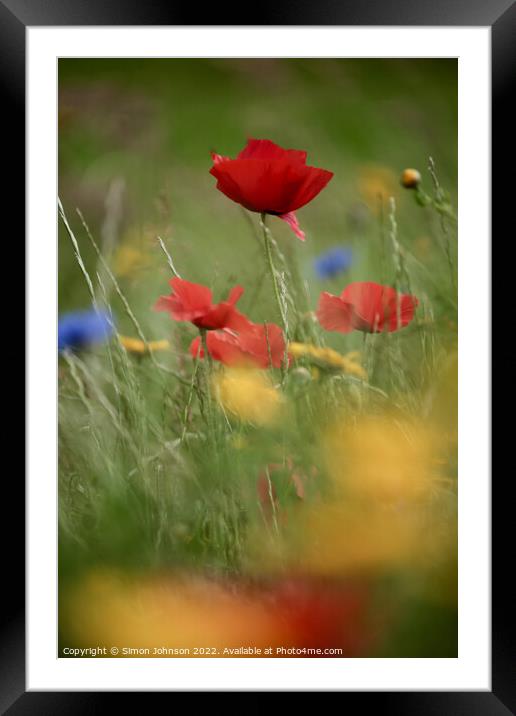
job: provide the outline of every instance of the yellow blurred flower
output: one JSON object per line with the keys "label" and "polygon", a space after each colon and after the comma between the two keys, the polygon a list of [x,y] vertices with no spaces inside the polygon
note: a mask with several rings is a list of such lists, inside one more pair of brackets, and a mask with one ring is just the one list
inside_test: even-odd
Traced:
{"label": "yellow blurred flower", "polygon": [[367,376],[366,372],[359,362],[360,354],[356,351],[343,355],[332,349],[319,347],[309,344],[295,342],[291,342],[288,347],[289,353],[295,360],[304,358],[322,368],[338,370],[365,380]]}
{"label": "yellow blurred flower", "polygon": [[[263,601],[202,578],[174,576],[124,576],[115,572],[96,572],[64,591],[60,612],[62,633],[66,635],[67,644],[84,647],[95,646],[107,647],[107,657],[112,647],[118,648],[118,657],[214,656],[213,649],[220,650],[219,656],[230,656],[223,649],[237,649],[245,644],[266,648],[273,644],[289,643],[296,637],[291,626],[283,626]],[[154,653],[154,648],[183,650],[183,653]],[[123,653],[123,647],[139,650],[149,650],[150,653]],[[198,647],[209,648],[197,655],[193,650]]]}
{"label": "yellow blurred flower", "polygon": [[134,353],[139,355],[143,355],[149,352],[162,351],[170,349],[170,343],[166,340],[150,341],[146,344],[140,339],[119,335],[118,338],[121,345],[129,352]]}
{"label": "yellow blurred flower", "polygon": [[262,426],[274,424],[280,417],[284,403],[283,397],[279,391],[274,385],[265,371],[255,370],[248,368],[225,368],[215,374],[212,381],[212,388],[216,398],[224,410],[243,421]]}
{"label": "yellow blurred flower", "polygon": [[453,561],[456,551],[455,518],[444,518],[438,511],[423,504],[389,505],[364,501],[337,499],[318,499],[310,503],[302,502],[289,512],[289,520],[279,534],[266,533],[257,523],[250,531],[246,550],[248,570],[257,574],[281,573],[285,570],[319,576],[339,578],[366,574],[377,575],[387,570],[409,569],[413,573],[439,569]]}
{"label": "yellow blurred flower", "polygon": [[377,574],[385,570],[408,570],[414,574],[438,575],[452,573],[456,550],[456,521],[455,500],[450,490],[440,490],[443,465],[440,435],[433,426],[406,420],[375,416],[359,418],[356,423],[338,424],[329,428],[321,439],[321,462],[325,466],[329,482],[321,480],[320,497],[298,505],[289,514],[289,521],[281,534],[267,540],[257,535],[257,525],[248,549],[249,568],[258,572],[291,569],[318,576],[350,576],[362,574]]}
{"label": "yellow blurred flower", "polygon": [[360,418],[353,426],[340,421],[326,432],[322,440],[322,454],[329,475],[337,488],[347,494],[374,501],[412,501],[424,497],[433,486],[438,465],[439,447],[435,431],[422,424],[394,418],[393,416],[373,416]]}
{"label": "yellow blurred flower", "polygon": [[421,539],[424,534],[415,514],[410,511],[400,512],[390,511],[371,505],[359,506],[354,503],[346,504],[341,502],[317,504],[308,510],[301,523],[303,538],[303,546],[300,552],[303,566],[307,571],[322,574],[333,574],[368,571],[376,571],[380,568],[402,565],[422,556],[422,548]]}
{"label": "yellow blurred flower", "polygon": [[61,589],[60,598],[60,636],[62,656],[168,657],[211,658],[249,657],[276,658],[288,656],[286,649],[295,649],[299,657],[309,656],[307,649],[315,649],[311,656],[320,656],[325,647],[341,647],[344,656],[362,655],[370,629],[368,616],[369,592],[367,585],[326,584],[294,575],[282,575],[280,579],[251,583],[247,578],[215,579],[183,573],[124,575],[120,571],[94,571]]}
{"label": "yellow blurred flower", "polygon": [[157,237],[168,235],[171,228],[165,224],[151,223],[141,226],[132,226],[126,232],[114,252],[112,259],[112,267],[115,274],[121,278],[130,278],[149,268],[152,264],[154,251],[157,247]]}
{"label": "yellow blurred flower", "polygon": [[396,197],[399,193],[398,177],[387,167],[376,165],[366,165],[361,169],[358,179],[358,188],[363,200],[368,206],[373,213],[378,213],[380,200],[384,203],[392,196]]}
{"label": "yellow blurred flower", "polygon": [[115,251],[112,262],[115,275],[121,278],[129,277],[141,271],[149,266],[150,262],[150,258],[147,253],[136,247],[131,245],[120,245]]}
{"label": "yellow blurred flower", "polygon": [[388,414],[358,417],[354,422],[341,418],[321,435],[319,447],[321,463],[324,467],[328,480],[321,479],[319,497],[298,505],[289,514],[289,522],[280,535],[267,539],[258,537],[256,527],[249,545],[249,568],[259,572],[281,570],[287,568],[318,575],[343,576],[387,570],[407,569],[427,574],[452,573],[456,550],[456,502],[445,475],[450,466],[446,456],[446,442],[439,427],[433,422],[424,422]]}

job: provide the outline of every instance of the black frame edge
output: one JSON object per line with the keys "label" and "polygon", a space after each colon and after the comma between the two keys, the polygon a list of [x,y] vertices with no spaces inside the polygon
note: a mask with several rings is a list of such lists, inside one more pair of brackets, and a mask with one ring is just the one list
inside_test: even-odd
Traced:
{"label": "black frame edge", "polygon": [[[15,271],[25,264],[25,24],[5,6],[0,0],[0,94],[4,110],[1,116],[4,170],[0,175],[1,194],[11,225],[5,231],[10,238],[4,251]],[[0,714],[25,691],[25,489],[23,471],[15,467],[23,458],[19,457],[16,461],[12,457],[11,466],[6,472],[10,476],[4,483],[4,504],[6,508],[2,522],[2,572],[3,582],[0,620]],[[23,406],[25,401],[24,380],[25,364],[19,351],[17,360],[10,360],[4,375],[12,376],[10,382],[15,380],[13,370],[16,365],[22,376],[16,402]],[[25,345],[21,319],[17,340],[13,335],[12,340],[19,346]],[[25,314],[24,294],[18,296],[17,313]],[[24,445],[16,455],[24,456]],[[14,247],[20,250],[21,257],[15,255]],[[14,454],[14,444],[9,437],[10,447]],[[15,402],[9,401],[12,411]],[[11,518],[10,522],[6,518],[6,512]]]}
{"label": "black frame edge", "polygon": [[[498,19],[491,28],[492,55],[492,247],[495,234],[500,242],[514,222],[513,214],[514,194],[509,172],[514,168],[516,159],[514,144],[514,122],[508,108],[515,95],[516,55],[516,2]],[[507,580],[508,570],[507,563],[509,547],[514,541],[512,506],[514,502],[510,498],[510,484],[502,467],[492,479],[492,691],[507,707],[516,713],[516,637],[513,617],[515,600],[514,589],[510,589]],[[503,351],[498,351],[497,370],[492,372],[492,384],[511,367]],[[499,278],[492,283],[492,302],[498,296],[498,305],[510,299],[501,295],[505,282]],[[502,329],[496,312],[492,311],[492,338],[500,339]],[[501,443],[499,423],[496,439]],[[492,439],[493,448],[495,436],[493,432]]]}
{"label": "black frame edge", "polygon": [[512,0],[420,0],[393,0],[381,2],[377,0],[318,0],[317,4],[310,0],[299,0],[295,2],[278,2],[274,0],[263,0],[257,12],[253,12],[252,17],[237,6],[227,6],[223,4],[207,5],[202,8],[202,23],[198,22],[200,13],[198,5],[173,3],[162,0],[111,0],[107,2],[100,0],[1,0],[26,26],[117,25],[346,25],[451,25],[490,26],[512,5]]}
{"label": "black frame edge", "polygon": [[[514,157],[514,148],[506,144],[513,131],[513,115],[507,111],[514,93],[514,69],[516,65],[516,5],[513,0],[473,1],[467,9],[463,3],[433,2],[433,9],[418,2],[418,14],[408,10],[406,0],[382,8],[360,7],[360,2],[348,3],[336,13],[331,0],[325,0],[313,11],[298,6],[290,12],[264,13],[259,24],[389,25],[492,25],[492,72],[493,112],[492,117],[493,235],[512,224],[513,186],[503,181],[503,166]],[[107,5],[91,0],[54,0],[51,4],[40,1],[36,8],[18,0],[0,0],[0,91],[9,110],[1,117],[4,134],[17,149],[16,160],[9,167],[8,186],[4,187],[11,213],[17,215],[17,232],[20,228],[19,217],[24,217],[25,162],[19,159],[25,157],[24,108],[25,68],[25,26],[72,25],[119,25],[187,24],[181,13],[171,13],[167,3],[151,2],[146,5],[118,0]],[[516,710],[515,650],[511,617],[515,600],[506,583],[506,550],[513,540],[508,486],[493,481],[493,577],[492,692],[387,692],[339,693],[350,706],[357,696],[368,699],[370,705],[381,706],[383,713],[412,716],[507,716]],[[16,716],[24,714],[102,713],[99,696],[91,692],[24,692],[25,676],[25,614],[20,605],[24,603],[24,575],[19,562],[20,554],[15,552],[9,569],[9,589],[4,607],[8,620],[2,626],[0,649],[0,712]],[[13,514],[22,505],[17,515],[24,514],[24,484],[12,482],[9,486]],[[25,536],[21,529],[18,540],[24,558]],[[112,707],[111,692],[101,694]],[[131,693],[130,700],[141,697]]]}

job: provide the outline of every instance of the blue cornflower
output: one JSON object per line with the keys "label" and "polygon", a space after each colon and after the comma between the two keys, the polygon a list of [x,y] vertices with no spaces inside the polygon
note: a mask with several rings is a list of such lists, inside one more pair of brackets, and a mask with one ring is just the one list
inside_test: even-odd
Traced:
{"label": "blue cornflower", "polygon": [[353,256],[351,248],[338,246],[328,250],[315,259],[314,266],[316,272],[319,278],[323,279],[328,278],[332,278],[345,271],[349,268],[352,262]]}
{"label": "blue cornflower", "polygon": [[89,310],[77,311],[64,314],[58,321],[58,347],[59,351],[78,349],[94,344],[105,342],[112,334],[114,330],[107,313],[91,309]]}

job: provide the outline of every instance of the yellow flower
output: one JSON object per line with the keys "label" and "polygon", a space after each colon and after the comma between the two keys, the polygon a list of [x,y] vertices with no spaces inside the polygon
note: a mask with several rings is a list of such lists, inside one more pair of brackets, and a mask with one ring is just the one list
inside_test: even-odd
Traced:
{"label": "yellow flower", "polygon": [[281,534],[272,538],[258,526],[250,531],[247,547],[247,567],[251,572],[270,574],[287,570],[321,576],[347,576],[357,574],[378,574],[384,570],[406,568],[414,571],[432,569],[453,560],[456,537],[454,518],[444,518],[437,509],[429,509],[427,504],[384,504],[352,499],[338,499],[334,496],[328,500],[321,499],[299,504],[289,512],[289,519]]}
{"label": "yellow flower", "polygon": [[[260,543],[259,551],[253,551],[253,544],[249,548],[250,568],[257,571],[293,569],[311,574],[341,576],[357,574],[376,574],[383,570],[409,569],[414,572],[446,571],[455,558],[456,527],[453,495],[450,500],[441,490],[443,447],[439,432],[433,425],[403,418],[376,415],[357,418],[356,422],[342,420],[322,435],[320,446],[320,459],[328,479],[321,473],[319,496],[296,506],[289,515],[289,523],[280,536],[269,543],[253,535],[254,543]],[[443,499],[447,501],[449,511],[443,510]]]}
{"label": "yellow flower", "polygon": [[313,505],[303,517],[299,525],[303,535],[301,555],[303,567],[309,571],[321,574],[347,574],[345,573],[376,571],[382,568],[400,566],[422,558],[422,539],[424,535],[418,516],[407,510],[399,511],[387,511],[373,505],[346,504],[342,502]]}
{"label": "yellow flower", "polygon": [[332,349],[319,347],[309,344],[295,342],[291,342],[288,347],[290,355],[295,359],[305,358],[316,365],[323,368],[337,370],[362,379],[366,379],[367,375],[364,369],[358,361],[360,354],[356,351],[343,355]]}
{"label": "yellow flower", "polygon": [[113,272],[119,277],[126,277],[134,275],[147,267],[150,262],[149,256],[145,252],[138,248],[130,245],[122,245],[116,249],[113,259]]}
{"label": "yellow flower", "polygon": [[262,426],[273,424],[280,416],[283,403],[283,396],[272,383],[268,375],[263,371],[244,368],[232,368],[219,371],[213,378],[212,387],[216,398],[224,410],[243,421]]}
{"label": "yellow flower", "polygon": [[320,491],[311,500],[297,504],[289,513],[289,521],[280,534],[268,540],[259,535],[260,526],[256,526],[248,547],[249,568],[257,573],[291,570],[319,576],[377,575],[390,570],[406,570],[412,575],[422,575],[433,583],[439,582],[447,592],[446,599],[454,600],[452,578],[446,587],[446,580],[453,572],[456,555],[456,525],[455,498],[446,485],[446,472],[450,467],[440,429],[433,422],[417,420],[399,415],[384,414],[352,418],[342,416],[321,435],[319,447],[320,463],[325,468],[319,481]]}
{"label": "yellow flower", "polygon": [[175,574],[155,574],[125,575],[119,572],[98,571],[89,574],[65,588],[60,606],[60,625],[68,646],[103,649],[98,654],[109,657],[112,647],[120,648],[117,657],[160,657],[231,656],[225,649],[237,649],[246,643],[264,649],[270,645],[290,643],[295,637],[294,627],[277,616],[264,600],[249,594],[244,590],[199,577]]}
{"label": "yellow flower", "polygon": [[425,496],[434,484],[439,456],[439,444],[434,430],[424,425],[388,416],[372,416],[362,418],[352,425],[343,422],[329,429],[322,439],[322,451],[327,470],[339,492],[353,497],[379,502],[413,501]]}
{"label": "yellow flower", "polygon": [[170,344],[168,340],[150,341],[146,344],[141,340],[139,339],[119,335],[118,337],[121,345],[129,352],[141,355],[147,354],[149,352],[168,350],[170,348]]}
{"label": "yellow flower", "polygon": [[377,213],[379,209],[379,204],[380,200],[384,203],[392,196],[396,197],[398,193],[398,180],[395,174],[389,168],[382,166],[368,165],[363,167],[359,175],[358,186],[359,191],[364,201],[373,213]]}
{"label": "yellow flower", "polygon": [[153,255],[157,250],[157,236],[164,236],[170,233],[170,228],[164,224],[156,223],[151,223],[140,226],[133,226],[129,228],[122,238],[120,244],[116,247],[112,260],[112,267],[115,274],[119,277],[131,277],[137,275],[152,265]]}

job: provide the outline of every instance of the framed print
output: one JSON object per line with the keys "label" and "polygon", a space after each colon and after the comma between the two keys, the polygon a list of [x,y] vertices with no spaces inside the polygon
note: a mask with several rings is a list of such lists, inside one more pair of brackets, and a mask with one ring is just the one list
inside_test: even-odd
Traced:
{"label": "framed print", "polygon": [[[383,4],[273,10],[259,26],[227,24],[209,14],[201,27],[165,8],[72,3],[32,7],[5,1],[1,4],[7,137],[22,139],[24,87],[26,120],[26,211],[21,207],[22,163],[12,160],[12,214],[26,216],[28,349],[27,356],[26,606],[14,587],[5,631],[3,709],[13,714],[95,709],[99,691],[340,691],[344,699],[369,698],[388,713],[503,714],[514,708],[502,563],[510,521],[491,517],[508,502],[503,483],[492,486],[490,463],[490,224],[510,206],[507,183],[491,195],[491,160],[496,167],[509,126],[501,107],[513,79],[515,13],[513,4],[384,8]],[[8,535],[19,570],[23,538]],[[24,502],[13,484],[12,504]]]}

